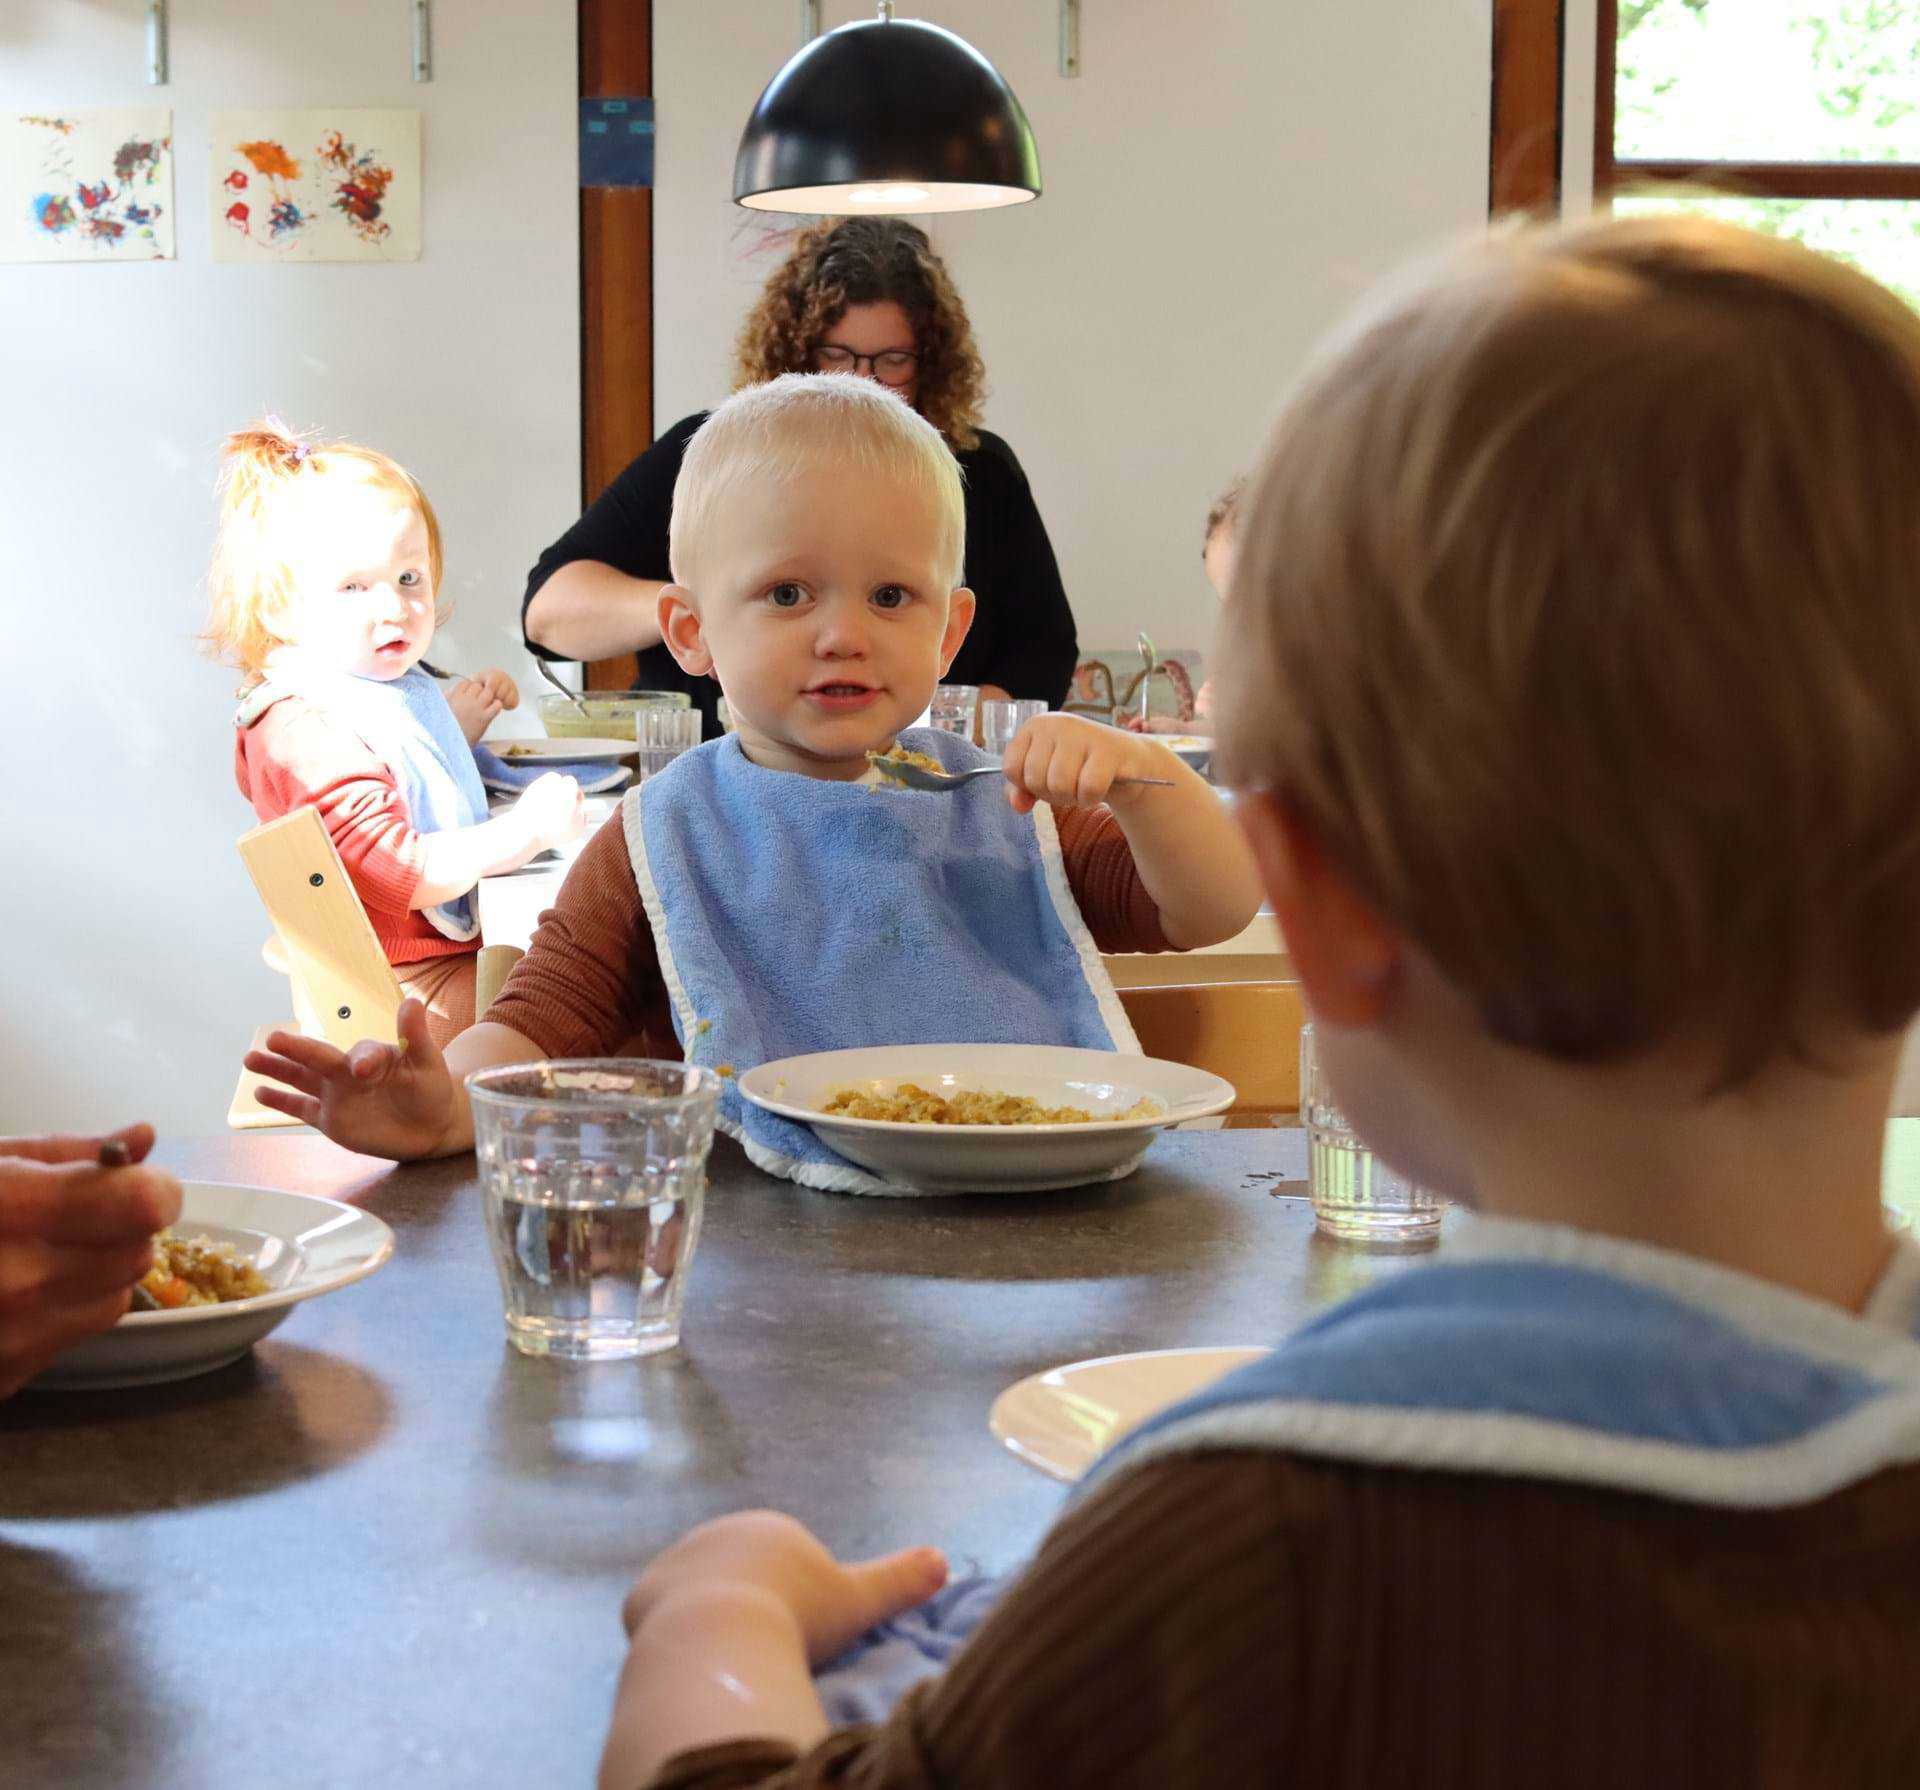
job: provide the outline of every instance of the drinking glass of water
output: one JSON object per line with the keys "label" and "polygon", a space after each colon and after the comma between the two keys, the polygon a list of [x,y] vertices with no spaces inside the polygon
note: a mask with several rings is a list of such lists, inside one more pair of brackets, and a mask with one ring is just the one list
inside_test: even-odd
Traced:
{"label": "drinking glass of water", "polygon": [[981,744],[986,751],[997,756],[1003,755],[1019,729],[1031,719],[1048,712],[1046,701],[1034,699],[985,700],[980,706],[981,726]]}
{"label": "drinking glass of water", "polygon": [[502,1288],[509,1340],[524,1353],[580,1360],[634,1357],[668,1350],[678,1344],[687,1274],[698,1237],[719,1082],[712,1070],[682,1063],[620,1059],[579,1059],[526,1063],[478,1071],[468,1079],[487,1230]]}
{"label": "drinking glass of water", "polygon": [[975,731],[975,720],[979,702],[978,686],[940,684],[934,690],[928,713],[929,726],[973,740]]}
{"label": "drinking glass of water", "polygon": [[1338,1106],[1315,1052],[1313,1025],[1302,1027],[1300,1039],[1300,1104],[1309,1144],[1309,1191],[1319,1230],[1345,1241],[1414,1245],[1437,1241],[1445,1202],[1437,1193],[1407,1178],[1379,1159],[1356,1135]]}
{"label": "drinking glass of water", "polygon": [[638,751],[639,777],[642,781],[664,769],[674,758],[700,743],[702,718],[698,711],[690,708],[656,708],[640,711],[635,717],[635,735]]}

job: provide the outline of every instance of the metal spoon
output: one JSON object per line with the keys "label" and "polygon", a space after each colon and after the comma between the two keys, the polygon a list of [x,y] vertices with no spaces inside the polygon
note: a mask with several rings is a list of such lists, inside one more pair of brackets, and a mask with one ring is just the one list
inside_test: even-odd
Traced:
{"label": "metal spoon", "polygon": [[1139,718],[1144,723],[1149,719],[1151,692],[1151,680],[1159,664],[1157,650],[1143,629],[1137,633],[1137,645],[1144,662],[1139,691]]}
{"label": "metal spoon", "polygon": [[[927,792],[950,793],[976,778],[1004,775],[1004,767],[998,764],[979,767],[955,773],[933,772],[907,761],[870,753],[869,761],[882,775],[907,787]],[[1114,787],[1131,786],[1174,787],[1172,780],[1145,778],[1121,777],[1114,780]]]}
{"label": "metal spoon", "polygon": [[534,662],[538,671],[554,688],[571,702],[584,720],[590,719],[587,712],[578,695],[566,687],[549,668],[546,661],[535,656]]}

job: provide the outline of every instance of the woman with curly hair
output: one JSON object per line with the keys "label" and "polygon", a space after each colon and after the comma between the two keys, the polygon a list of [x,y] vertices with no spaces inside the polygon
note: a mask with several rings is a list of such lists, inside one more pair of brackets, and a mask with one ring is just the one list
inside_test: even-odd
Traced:
{"label": "woman with curly hair", "polygon": [[[816,223],[801,232],[743,325],[737,348],[735,389],[793,372],[840,371],[868,376],[895,391],[939,429],[959,459],[966,490],[965,583],[977,597],[974,625],[947,675],[951,681],[981,685],[984,694],[1063,701],[1077,655],[1075,629],[1054,554],[1023,471],[1008,444],[978,426],[985,376],[963,303],[924,231],[896,217],[865,217]],[[522,624],[529,649],[547,659],[587,660],[638,651],[644,687],[687,691],[704,714],[706,735],[717,734],[717,685],[683,672],[661,643],[656,611],[660,591],[669,580],[668,539],[673,489],[687,442],[706,417],[701,412],[677,422],[618,476],[564,535],[544,552],[528,577]]]}

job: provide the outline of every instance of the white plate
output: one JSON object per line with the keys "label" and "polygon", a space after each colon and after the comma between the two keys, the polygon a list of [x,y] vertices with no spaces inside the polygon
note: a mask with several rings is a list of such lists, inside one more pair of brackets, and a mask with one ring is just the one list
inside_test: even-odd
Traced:
{"label": "white plate", "polygon": [[1012,1453],[1052,1478],[1074,1483],[1113,1443],[1155,1415],[1269,1352],[1261,1347],[1188,1348],[1119,1355],[1074,1363],[1023,1379],[999,1396],[989,1414],[989,1429]]}
{"label": "white plate", "polygon": [[1214,752],[1214,741],[1210,736],[1194,735],[1151,735],[1146,736],[1186,760],[1204,760]]}
{"label": "white plate", "polygon": [[[832,1149],[895,1184],[922,1193],[1037,1191],[1120,1178],[1134,1169],[1158,1128],[1224,1111],[1236,1093],[1221,1077],[1177,1063],[1114,1052],[1048,1046],[953,1044],[888,1046],[818,1053],[774,1061],[739,1077],[744,1097],[770,1112],[811,1125]],[[1146,1098],[1157,1108],[1150,1116],[1055,1124],[937,1126],[841,1117],[820,1111],[832,1094],[848,1087],[887,1094],[909,1080],[936,1093],[995,1091],[1117,1116]]]}
{"label": "white plate", "polygon": [[215,1305],[128,1314],[117,1326],[66,1351],[32,1383],[45,1388],[88,1389],[134,1386],[192,1377],[234,1361],[282,1322],[294,1305],[362,1279],[385,1263],[394,1249],[394,1234],[383,1221],[350,1205],[316,1196],[263,1188],[192,1182],[183,1184],[182,1214],[173,1227],[177,1235],[229,1242],[264,1275],[273,1290],[255,1297]]}
{"label": "white plate", "polygon": [[576,761],[609,760],[636,756],[638,749],[636,740],[605,737],[560,738],[525,737],[485,742],[507,764],[527,764],[543,760]]}

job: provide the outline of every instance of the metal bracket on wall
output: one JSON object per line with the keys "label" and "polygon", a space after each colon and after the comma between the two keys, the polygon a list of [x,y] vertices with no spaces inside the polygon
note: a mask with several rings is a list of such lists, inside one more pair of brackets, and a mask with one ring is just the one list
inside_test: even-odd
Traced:
{"label": "metal bracket on wall", "polygon": [[412,31],[412,79],[417,83],[430,82],[432,74],[431,0],[410,0]]}
{"label": "metal bracket on wall", "polygon": [[149,85],[163,85],[168,83],[168,0],[148,0],[147,13],[147,81]]}
{"label": "metal bracket on wall", "polygon": [[800,0],[800,35],[803,46],[821,34],[821,0]]}
{"label": "metal bracket on wall", "polygon": [[1080,0],[1059,0],[1059,68],[1062,77],[1077,77],[1080,72]]}

